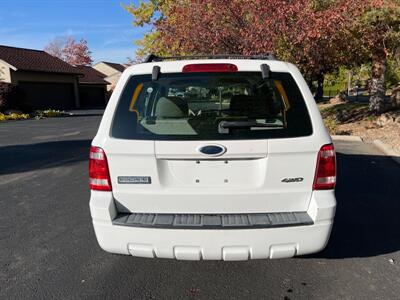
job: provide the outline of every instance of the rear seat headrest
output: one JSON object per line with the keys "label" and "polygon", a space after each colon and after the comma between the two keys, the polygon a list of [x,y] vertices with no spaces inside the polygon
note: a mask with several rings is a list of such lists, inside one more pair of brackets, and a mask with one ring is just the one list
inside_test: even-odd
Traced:
{"label": "rear seat headrest", "polygon": [[254,98],[250,96],[246,95],[236,95],[231,98],[230,106],[230,110],[236,112],[240,112],[247,113],[250,109],[250,107],[253,103],[254,105]]}
{"label": "rear seat headrest", "polygon": [[188,115],[188,105],[187,101],[179,97],[161,97],[158,101],[156,105],[155,112],[155,116],[157,117],[174,118],[187,117]]}
{"label": "rear seat headrest", "polygon": [[230,107],[230,111],[236,114],[240,115],[253,117],[256,116],[264,116],[273,113],[273,110],[271,106],[273,100],[268,98],[266,99],[258,98],[253,96],[243,95],[236,95],[231,98]]}

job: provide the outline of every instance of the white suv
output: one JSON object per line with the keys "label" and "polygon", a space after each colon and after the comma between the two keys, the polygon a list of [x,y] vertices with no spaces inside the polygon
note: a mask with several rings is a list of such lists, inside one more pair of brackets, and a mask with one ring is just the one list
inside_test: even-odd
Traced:
{"label": "white suv", "polygon": [[124,72],[109,102],[90,151],[90,208],[97,240],[105,251],[142,257],[172,258],[186,260],[238,260],[291,257],[321,251],[327,243],[332,227],[336,204],[334,190],[336,179],[335,151],[310,90],[299,71],[294,65],[270,57],[247,57],[231,56],[163,58],[151,56],[144,63],[132,66]]}

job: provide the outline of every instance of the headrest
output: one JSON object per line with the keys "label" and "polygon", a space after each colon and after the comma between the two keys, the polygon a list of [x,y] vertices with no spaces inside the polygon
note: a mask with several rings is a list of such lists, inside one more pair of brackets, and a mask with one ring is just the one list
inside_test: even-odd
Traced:
{"label": "headrest", "polygon": [[271,112],[271,109],[269,107],[270,102],[265,99],[260,99],[252,96],[244,95],[236,95],[232,97],[230,104],[230,111],[237,115],[253,117],[264,116]]}
{"label": "headrest", "polygon": [[176,118],[187,117],[188,115],[188,105],[187,101],[179,97],[161,97],[158,101],[156,105],[155,112],[155,116],[157,117],[172,118]]}
{"label": "headrest", "polygon": [[237,113],[241,113],[248,114],[246,113],[250,110],[250,106],[255,103],[254,102],[255,99],[253,97],[246,95],[236,95],[231,98],[230,106],[230,110],[235,112]]}

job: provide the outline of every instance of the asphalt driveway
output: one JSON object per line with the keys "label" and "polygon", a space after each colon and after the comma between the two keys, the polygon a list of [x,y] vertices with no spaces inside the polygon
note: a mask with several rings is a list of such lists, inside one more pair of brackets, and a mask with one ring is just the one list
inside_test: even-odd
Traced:
{"label": "asphalt driveway", "polygon": [[337,192],[338,206],[337,215],[331,239],[325,251],[315,255],[281,260],[268,260],[241,262],[216,262],[212,261],[190,262],[157,259],[153,260],[108,254],[98,247],[92,227],[88,204],[87,169],[88,148],[100,120],[100,116],[79,116],[75,117],[0,123],[0,299],[83,299],[87,298],[114,299],[244,299],[400,299],[400,167],[371,145],[358,142],[336,142],[339,172]]}

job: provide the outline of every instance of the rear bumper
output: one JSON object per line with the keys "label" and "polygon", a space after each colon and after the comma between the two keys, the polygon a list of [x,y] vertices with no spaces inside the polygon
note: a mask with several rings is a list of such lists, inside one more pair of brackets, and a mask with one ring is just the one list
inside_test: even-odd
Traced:
{"label": "rear bumper", "polygon": [[96,236],[101,248],[108,252],[144,257],[172,258],[186,260],[238,260],[276,258],[284,258],[313,253],[322,250],[327,244],[330,234],[336,207],[336,201],[333,191],[318,191],[313,194],[307,213],[313,221],[314,225],[253,229],[168,229],[122,226],[111,223],[117,215],[112,194],[107,192],[91,192],[90,207]]}

